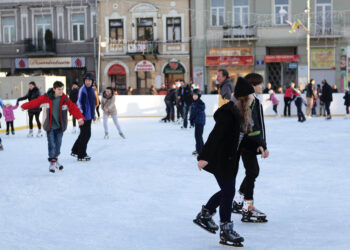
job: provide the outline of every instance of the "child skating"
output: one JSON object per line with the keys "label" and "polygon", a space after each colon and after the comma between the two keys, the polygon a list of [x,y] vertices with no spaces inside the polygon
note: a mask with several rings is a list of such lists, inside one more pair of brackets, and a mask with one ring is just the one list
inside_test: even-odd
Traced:
{"label": "child skating", "polygon": [[59,157],[63,134],[67,127],[68,121],[68,110],[78,121],[79,126],[82,126],[84,123],[84,117],[77,106],[63,93],[63,86],[64,86],[62,82],[57,81],[53,84],[53,88],[49,89],[47,93],[43,95],[38,98],[26,103],[21,106],[22,109],[32,109],[42,107],[44,112],[44,116],[43,127],[47,134],[48,144],[48,152],[49,156],[48,161],[50,162],[49,169],[50,173],[55,173],[55,169],[63,170],[63,165],[59,164],[58,157]]}
{"label": "child skating", "polygon": [[279,102],[274,91],[273,90],[269,90],[269,92],[268,92],[270,96],[268,100],[272,102],[273,106],[273,110],[275,113],[276,117],[280,117],[278,113],[278,108],[277,110]]}
{"label": "child skating", "polygon": [[108,124],[108,120],[109,116],[111,116],[120,136],[124,139],[125,139],[125,137],[120,127],[117,116],[117,110],[115,104],[115,96],[111,87],[107,87],[103,94],[102,104],[103,116],[103,122],[105,133],[105,139],[109,139]]}
{"label": "child skating", "polygon": [[11,127],[11,132],[13,136],[15,133],[14,126],[14,122],[15,118],[13,110],[17,109],[18,105],[18,103],[14,106],[13,106],[10,104],[5,104],[3,108],[3,113],[5,118],[6,124],[6,135],[9,135],[10,131],[9,131]]}
{"label": "child skating", "polygon": [[191,107],[190,119],[190,123],[195,125],[195,131],[196,149],[192,154],[193,156],[197,156],[202,152],[203,144],[204,146],[203,137],[203,133],[205,122],[205,117],[206,119],[205,112],[205,105],[203,101],[201,99],[201,90],[197,89],[193,91],[193,100],[194,100]]}

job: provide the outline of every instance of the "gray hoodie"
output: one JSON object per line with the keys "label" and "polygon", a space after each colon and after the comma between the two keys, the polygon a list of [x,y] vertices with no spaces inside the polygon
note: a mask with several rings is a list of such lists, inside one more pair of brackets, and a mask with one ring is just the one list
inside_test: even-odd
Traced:
{"label": "gray hoodie", "polygon": [[224,82],[220,84],[219,89],[220,87],[220,94],[223,99],[225,99],[230,100],[233,94],[234,90],[233,84],[232,83],[228,77]]}

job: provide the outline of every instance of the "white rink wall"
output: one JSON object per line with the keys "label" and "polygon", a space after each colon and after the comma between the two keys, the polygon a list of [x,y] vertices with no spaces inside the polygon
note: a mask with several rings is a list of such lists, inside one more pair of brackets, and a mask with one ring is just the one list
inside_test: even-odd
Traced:
{"label": "white rink wall", "polygon": [[[136,95],[132,96],[128,95],[123,95],[119,96],[116,96],[116,104],[119,117],[162,117],[167,113],[165,112],[164,95],[155,96],[149,95]],[[331,111],[332,115],[345,115],[345,108],[344,104],[343,93],[338,94],[333,94],[333,101],[331,105]],[[213,115],[218,106],[218,95],[203,95],[202,98],[206,105],[206,115],[211,116]],[[27,112],[22,111],[19,106],[14,112],[16,119],[14,123],[15,127],[19,128],[28,126],[28,119]],[[265,94],[259,96],[259,99],[263,101],[264,115],[269,116],[274,115],[271,101],[267,101],[270,95]],[[278,94],[276,95],[280,102],[278,109],[279,113],[283,114],[284,103],[283,94]],[[15,106],[16,100],[3,100],[3,104],[9,103]],[[296,109],[294,101],[291,106],[292,115],[296,115]],[[4,117],[1,119],[2,127],[0,131],[3,132],[5,127]],[[317,115],[319,112],[319,107],[317,107]],[[20,105],[26,102],[23,100]],[[305,107],[302,108],[305,112]],[[35,119],[34,120],[34,124],[36,124]],[[305,100],[305,95],[303,95],[303,96]],[[101,111],[100,110],[102,116],[102,109]]]}

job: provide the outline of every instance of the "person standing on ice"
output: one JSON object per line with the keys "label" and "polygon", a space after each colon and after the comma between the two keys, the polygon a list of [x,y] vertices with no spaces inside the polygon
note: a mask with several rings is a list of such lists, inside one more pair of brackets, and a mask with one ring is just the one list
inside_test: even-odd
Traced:
{"label": "person standing on ice", "polygon": [[333,117],[331,117],[330,107],[331,103],[333,100],[332,94],[333,92],[331,86],[326,82],[328,81],[324,80],[322,82],[322,93],[320,97],[321,101],[325,104],[325,108],[327,115],[326,119],[329,120]]}
{"label": "person standing on ice", "polygon": [[275,113],[276,117],[279,117],[278,110],[278,106],[279,102],[276,96],[274,91],[271,89],[269,92],[270,97],[269,98],[268,100],[272,102],[273,106],[273,110]]}
{"label": "person standing on ice", "polygon": [[80,126],[80,133],[72,148],[71,156],[77,157],[78,161],[87,161],[91,160],[91,157],[87,155],[86,151],[87,149],[87,145],[90,139],[91,135],[91,124],[92,120],[96,121],[95,112],[96,98],[94,88],[93,90],[92,86],[94,82],[94,76],[90,73],[86,73],[83,78],[84,85],[79,89],[77,104],[80,110],[83,114],[85,118],[84,126]]}
{"label": "person standing on ice", "polygon": [[10,131],[9,132],[11,126],[11,132],[13,136],[15,133],[14,126],[14,122],[15,118],[13,110],[17,109],[18,105],[18,103],[17,102],[15,106],[13,106],[9,104],[5,104],[3,107],[3,111],[6,123],[6,135],[9,135]]}
{"label": "person standing on ice", "polygon": [[191,106],[191,110],[190,117],[191,124],[194,124],[195,128],[195,130],[196,150],[192,153],[193,156],[197,156],[202,152],[203,144],[203,133],[205,122],[206,117],[205,114],[205,104],[201,99],[201,92],[198,88],[193,91],[193,102]]}
{"label": "person standing on ice", "polygon": [[[0,151],[3,150],[2,140],[0,136]],[[3,108],[3,105],[1,97],[0,100],[0,107]],[[1,111],[0,114],[0,120],[2,116],[2,115]],[[0,129],[1,127],[1,122],[0,124]]]}
{"label": "person standing on ice", "polygon": [[232,96],[233,96],[234,88],[234,87],[229,77],[229,74],[227,70],[223,69],[219,69],[217,73],[217,80],[219,83],[219,88],[218,92],[219,92],[218,98],[219,98],[218,102],[218,106],[219,108],[223,105],[229,102]]}
{"label": "person standing on ice", "polygon": [[204,205],[194,221],[198,225],[210,232],[215,233],[219,228],[215,223],[212,218],[216,211],[216,208],[220,207],[219,211],[220,217],[220,244],[235,246],[241,246],[244,239],[237,232],[233,230],[233,223],[231,219],[232,204],[235,191],[235,184],[239,161],[239,147],[242,140],[245,135],[251,132],[253,125],[250,107],[254,100],[254,88],[244,79],[239,77],[236,85],[234,98],[226,104],[219,108],[214,115],[215,125],[198,157],[198,169],[203,169],[213,174],[221,190],[214,194],[209,200],[206,205]]}
{"label": "person standing on ice", "polygon": [[346,115],[345,119],[348,119],[350,116],[350,109],[349,111],[350,103],[350,92],[348,88],[346,89],[345,90],[345,94],[343,98],[344,100],[344,104],[346,107]]}
{"label": "person standing on ice", "polygon": [[103,94],[102,104],[103,116],[103,122],[105,133],[105,137],[103,138],[107,139],[109,138],[108,127],[108,117],[111,116],[120,136],[124,139],[125,139],[125,137],[120,127],[117,116],[117,111],[115,103],[115,96],[113,93],[113,88],[109,87],[107,87]]}
{"label": "person standing on ice", "polygon": [[59,157],[63,134],[67,127],[68,121],[68,110],[78,121],[79,126],[82,126],[84,123],[84,118],[78,107],[63,93],[63,86],[64,88],[63,82],[57,81],[53,83],[53,88],[50,88],[47,93],[43,95],[38,98],[24,104],[21,107],[23,110],[36,108],[42,106],[44,111],[44,115],[43,128],[47,132],[48,146],[48,152],[49,156],[48,161],[50,162],[49,169],[50,173],[55,173],[55,170],[63,170],[63,166],[59,163],[58,158]]}
{"label": "person standing on ice", "polygon": [[[77,103],[79,88],[78,82],[76,81],[74,81],[72,85],[72,89],[69,96],[70,100],[75,104]],[[72,133],[76,133],[76,120],[73,116],[72,120],[73,126]]]}
{"label": "person standing on ice", "polygon": [[[29,135],[28,133],[27,137],[33,137],[33,119],[35,115],[36,122],[38,127],[38,132],[37,137],[42,137],[41,126],[40,120],[39,118],[41,110],[41,108],[36,108],[28,110],[29,120]],[[37,88],[36,83],[32,81],[32,82],[29,83],[29,89],[26,95],[17,99],[17,102],[19,102],[23,100],[28,99],[29,101],[33,100],[37,98],[41,95],[39,88]]]}
{"label": "person standing on ice", "polygon": [[253,124],[252,131],[244,136],[239,150],[246,172],[244,180],[243,180],[239,189],[234,198],[232,209],[232,213],[238,213],[242,214],[242,222],[267,222],[266,218],[266,214],[255,208],[254,203],[254,187],[255,181],[259,174],[259,166],[257,157],[260,153],[262,158],[266,158],[269,157],[269,152],[266,143],[266,136],[264,118],[263,109],[259,99],[257,98],[257,94],[261,94],[263,87],[263,78],[260,74],[252,73],[245,76],[245,79],[253,86],[255,94],[254,95],[255,98],[250,108],[252,115]]}
{"label": "person standing on ice", "polygon": [[299,90],[294,89],[293,92],[293,96],[292,101],[294,101],[297,108],[298,122],[305,122],[306,120],[306,119],[302,110],[302,105],[304,104],[306,107],[307,105],[305,101],[301,96],[301,94]]}

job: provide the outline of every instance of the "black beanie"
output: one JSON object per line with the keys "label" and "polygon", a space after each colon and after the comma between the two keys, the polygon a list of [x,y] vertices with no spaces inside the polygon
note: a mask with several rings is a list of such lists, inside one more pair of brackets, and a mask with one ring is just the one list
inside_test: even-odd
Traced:
{"label": "black beanie", "polygon": [[238,77],[236,85],[234,95],[236,98],[244,96],[248,96],[250,94],[254,93],[255,91],[251,84],[248,81],[241,77]]}

